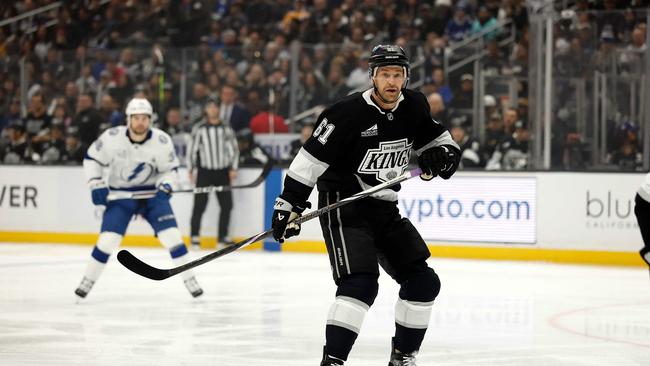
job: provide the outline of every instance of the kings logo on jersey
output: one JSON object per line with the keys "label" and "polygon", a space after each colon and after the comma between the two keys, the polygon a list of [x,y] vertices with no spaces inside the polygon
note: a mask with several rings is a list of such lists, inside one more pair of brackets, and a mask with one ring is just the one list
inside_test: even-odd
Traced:
{"label": "kings logo on jersey", "polygon": [[396,177],[404,173],[408,165],[412,143],[408,143],[407,139],[401,139],[395,141],[381,142],[378,148],[374,149],[368,149],[362,161],[357,170],[361,174],[374,174],[377,181],[387,181]]}

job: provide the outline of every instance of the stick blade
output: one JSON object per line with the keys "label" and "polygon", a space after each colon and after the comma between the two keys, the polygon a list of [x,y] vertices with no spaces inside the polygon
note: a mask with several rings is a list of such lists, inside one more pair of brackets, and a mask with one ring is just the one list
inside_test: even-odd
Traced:
{"label": "stick blade", "polygon": [[171,276],[170,271],[168,270],[156,268],[142,261],[135,256],[127,250],[120,250],[117,256],[118,261],[125,267],[131,271],[146,278],[159,281],[167,278]]}

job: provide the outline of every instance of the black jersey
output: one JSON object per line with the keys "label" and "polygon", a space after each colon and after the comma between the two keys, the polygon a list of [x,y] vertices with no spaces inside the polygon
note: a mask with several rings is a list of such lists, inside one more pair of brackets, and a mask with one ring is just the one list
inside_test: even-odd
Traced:
{"label": "black jersey", "polygon": [[[286,177],[282,197],[288,201],[294,203],[305,201],[316,183],[320,192],[334,191],[354,194],[403,174],[407,168],[412,149],[419,155],[425,150],[435,146],[450,145],[458,147],[445,127],[431,118],[429,106],[425,97],[422,93],[405,89],[396,106],[390,110],[383,110],[371,99],[372,89],[361,93],[355,93],[340,100],[323,111],[318,119],[312,136],[306,142],[292,162]],[[397,199],[396,191],[401,187],[397,185],[373,195],[377,198],[393,201]]]}

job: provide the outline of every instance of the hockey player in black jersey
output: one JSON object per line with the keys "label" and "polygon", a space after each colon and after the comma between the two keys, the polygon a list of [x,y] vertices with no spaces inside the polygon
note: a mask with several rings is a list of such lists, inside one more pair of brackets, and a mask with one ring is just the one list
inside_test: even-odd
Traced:
{"label": "hockey player in black jersey", "polygon": [[[447,179],[453,175],[459,164],[459,148],[443,125],[431,118],[429,106],[423,94],[405,88],[409,77],[409,61],[404,51],[396,45],[380,45],[373,48],[369,63],[369,75],[374,85],[371,89],[345,97],[323,111],[316,122],[316,129],[292,162],[285,179],[282,194],[276,199],[272,221],[274,239],[280,241],[300,233],[300,227],[290,222],[310,206],[307,200],[314,186],[318,186],[319,196],[318,203],[320,208],[405,173],[411,151],[416,152],[425,181],[437,176]],[[432,306],[440,288],[439,276],[425,263],[430,254],[423,239],[408,219],[400,216],[397,205],[397,185],[369,197],[347,205],[319,218],[337,288],[336,297],[329,311],[326,329],[326,342],[321,365],[343,365],[358,335],[365,315],[377,295],[379,265],[401,286],[395,310],[395,332],[389,366],[415,365],[415,355],[419,349],[427,328]]]}

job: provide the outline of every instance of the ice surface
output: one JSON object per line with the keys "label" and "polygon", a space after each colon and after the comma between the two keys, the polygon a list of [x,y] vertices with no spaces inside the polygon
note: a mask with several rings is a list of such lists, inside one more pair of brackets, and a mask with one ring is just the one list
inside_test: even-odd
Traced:
{"label": "ice surface", "polygon": [[[306,366],[319,364],[324,337],[325,318],[335,290],[326,255],[245,251],[233,253],[197,268],[197,279],[206,292],[201,299],[192,299],[178,276],[157,283],[133,274],[112,258],[103,275],[85,300],[77,304],[73,292],[81,279],[92,248],[86,246],[0,244],[0,365],[208,365],[231,366],[285,365]],[[455,260],[435,258],[429,261],[442,280],[442,289],[434,307],[430,326],[418,360],[420,366],[435,365],[650,365],[650,282],[647,269],[558,265],[546,263]],[[353,366],[387,365],[393,329],[393,311],[398,288],[386,274],[381,275],[379,296],[367,315],[363,328],[347,364]],[[162,248],[129,248],[133,253],[152,264],[167,267],[171,262]]]}

